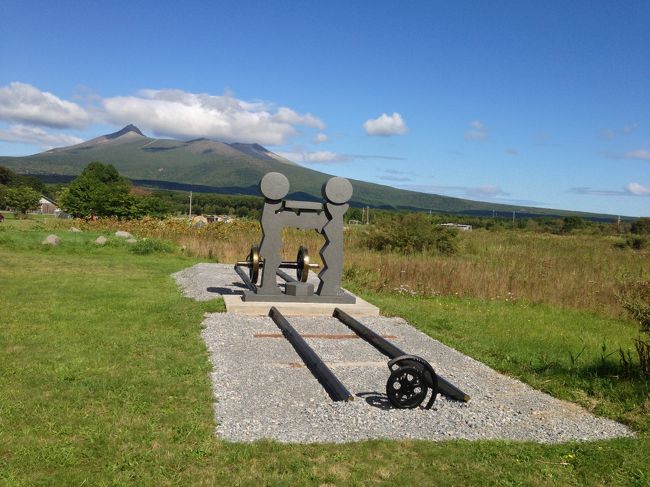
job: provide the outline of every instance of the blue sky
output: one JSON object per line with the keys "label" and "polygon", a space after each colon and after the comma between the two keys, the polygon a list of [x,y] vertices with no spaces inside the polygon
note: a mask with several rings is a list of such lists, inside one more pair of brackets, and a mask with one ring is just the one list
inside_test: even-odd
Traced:
{"label": "blue sky", "polygon": [[203,136],[226,141],[257,142],[306,166],[329,173],[409,189],[487,201],[637,216],[650,216],[650,1],[500,2],[173,2],[39,2],[4,0],[0,20],[0,155],[25,155],[113,131],[132,121],[149,136],[187,138]]}

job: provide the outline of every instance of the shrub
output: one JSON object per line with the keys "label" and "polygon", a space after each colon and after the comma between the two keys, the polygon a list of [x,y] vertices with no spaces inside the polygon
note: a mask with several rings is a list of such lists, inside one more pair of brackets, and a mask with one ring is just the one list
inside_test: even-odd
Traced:
{"label": "shrub", "polygon": [[435,253],[450,255],[456,252],[458,247],[457,232],[435,224],[425,215],[416,213],[414,214],[403,214],[384,216],[368,229],[362,239],[361,244],[368,249],[382,251],[392,251],[405,254],[411,254],[416,252]]}
{"label": "shrub", "polygon": [[146,255],[154,253],[169,253],[174,251],[172,245],[167,242],[155,239],[143,239],[131,245],[129,249],[130,252],[140,255]]}
{"label": "shrub", "polygon": [[650,235],[650,218],[644,217],[632,223],[630,230],[633,233],[641,235],[642,234]]}
{"label": "shrub", "polygon": [[636,250],[642,250],[648,246],[648,238],[640,235],[630,235],[623,239],[621,239],[615,242],[614,246],[621,249],[630,248]]}
{"label": "shrub", "polygon": [[563,233],[569,233],[574,230],[582,228],[585,226],[585,222],[581,217],[577,216],[568,216],[563,219],[561,231]]}
{"label": "shrub", "polygon": [[629,284],[624,291],[622,298],[622,304],[632,319],[634,319],[639,325],[640,336],[635,341],[635,347],[639,357],[640,367],[643,374],[650,377],[650,281],[643,281]]}

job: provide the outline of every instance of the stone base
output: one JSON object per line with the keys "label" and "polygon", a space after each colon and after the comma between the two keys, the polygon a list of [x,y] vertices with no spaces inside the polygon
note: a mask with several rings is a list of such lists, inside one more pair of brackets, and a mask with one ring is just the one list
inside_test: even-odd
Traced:
{"label": "stone base", "polygon": [[306,283],[294,281],[285,283],[285,294],[291,296],[298,297],[298,296],[302,297],[313,296],[314,292],[314,285],[310,283]]}
{"label": "stone base", "polygon": [[355,304],[357,297],[346,291],[342,290],[341,294],[333,296],[322,296],[314,294],[310,295],[290,295],[285,293],[261,295],[249,290],[245,290],[242,299],[246,302],[268,302],[283,303],[287,302],[306,303],[311,303],[318,304],[323,303],[346,304]]}
{"label": "stone base", "polygon": [[[331,316],[335,308],[337,307],[355,316],[379,316],[379,308],[352,294],[347,294],[355,299],[354,303],[297,302],[279,301],[272,302],[266,301],[244,301],[240,295],[223,295],[226,307],[228,313],[232,313],[248,315],[267,316],[271,307],[276,306],[284,316]],[[296,298],[289,295],[287,298]]]}

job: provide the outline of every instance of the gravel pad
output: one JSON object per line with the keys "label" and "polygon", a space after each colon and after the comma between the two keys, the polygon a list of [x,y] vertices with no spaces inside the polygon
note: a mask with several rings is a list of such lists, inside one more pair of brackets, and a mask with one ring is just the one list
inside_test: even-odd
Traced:
{"label": "gravel pad", "polygon": [[[339,335],[333,339],[319,337],[305,339],[355,397],[351,402],[333,402],[270,318],[219,313],[206,314],[202,335],[208,346],[213,366],[212,380],[216,399],[215,410],[218,434],[225,439],[235,441],[251,441],[268,438],[283,442],[345,442],[369,439],[424,439],[436,441],[454,439],[503,439],[533,441],[546,443],[579,440],[593,440],[634,435],[627,427],[609,420],[598,418],[576,405],[562,401],[535,390],[519,381],[498,373],[483,364],[448,347],[420,332],[400,318],[361,318],[361,322],[379,334],[396,336],[391,341],[406,352],[426,358],[438,373],[471,396],[470,403],[453,401],[439,395],[432,409],[399,410],[391,408],[385,393],[388,375],[387,358],[361,339],[340,339],[354,332],[333,317],[292,317],[288,320],[300,334]],[[231,276],[233,267],[219,264],[200,264],[174,275],[186,295],[203,300],[239,291]]]}

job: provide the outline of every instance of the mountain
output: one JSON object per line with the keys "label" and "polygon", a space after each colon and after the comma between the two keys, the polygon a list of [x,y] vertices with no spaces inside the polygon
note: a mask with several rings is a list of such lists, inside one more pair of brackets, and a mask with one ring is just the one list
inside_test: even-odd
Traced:
{"label": "mountain", "polygon": [[293,165],[297,165],[297,164],[270,151],[262,146],[257,144],[231,143],[230,146],[240,151],[253,157],[258,158],[264,160],[275,160],[289,164]]}
{"label": "mountain", "polygon": [[[283,158],[258,144],[226,143],[204,138],[185,141],[146,137],[135,125],[128,125],[121,130],[74,145],[23,157],[0,157],[0,164],[19,173],[35,175],[45,180],[69,180],[80,173],[89,162],[98,161],[114,165],[121,174],[141,184],[154,187],[235,194],[259,194],[257,185],[262,176],[270,171],[281,172],[287,176],[291,185],[290,198],[321,200],[320,188],[330,175],[303,167]],[[491,215],[493,211],[511,213],[515,211],[520,215],[546,215],[559,216],[574,214],[595,218],[606,217],[601,215],[488,203],[404,190],[362,181],[352,180],[354,191],[351,205],[464,214]]]}

